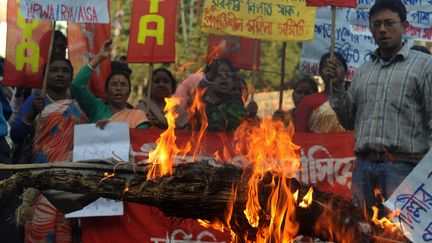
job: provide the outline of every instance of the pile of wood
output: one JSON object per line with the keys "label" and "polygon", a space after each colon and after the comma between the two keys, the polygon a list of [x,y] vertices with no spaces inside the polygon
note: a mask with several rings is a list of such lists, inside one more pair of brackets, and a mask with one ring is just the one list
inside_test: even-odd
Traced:
{"label": "pile of wood", "polygon": [[[218,164],[202,161],[177,166],[173,175],[160,177],[154,180],[146,180],[147,167],[127,164],[107,165],[109,164],[71,163],[13,165],[0,164],[0,170],[14,170],[15,174],[11,177],[0,182],[0,200],[5,197],[15,189],[19,190],[28,187],[34,187],[40,190],[54,189],[68,192],[85,194],[94,197],[102,197],[140,203],[157,207],[167,216],[225,222],[225,212],[230,202],[233,207],[232,216],[229,223],[231,228],[239,237],[239,242],[247,238],[251,241],[255,237],[258,229],[250,226],[243,212],[246,206],[248,186],[247,182],[250,176],[250,170],[241,168],[228,164]],[[363,218],[362,213],[350,202],[338,196],[313,188],[313,201],[309,208],[303,208],[296,205],[296,218],[299,223],[299,235],[317,237],[323,240],[331,240],[337,242],[410,242],[401,234],[394,234],[388,235],[380,228],[366,222]],[[262,209],[258,228],[267,227],[270,221],[266,202],[271,192],[270,181],[281,179],[269,172],[263,177],[259,186],[259,201]],[[293,193],[299,189],[299,198],[303,198],[310,187],[293,178],[286,181]],[[233,187],[237,190],[233,198]]]}

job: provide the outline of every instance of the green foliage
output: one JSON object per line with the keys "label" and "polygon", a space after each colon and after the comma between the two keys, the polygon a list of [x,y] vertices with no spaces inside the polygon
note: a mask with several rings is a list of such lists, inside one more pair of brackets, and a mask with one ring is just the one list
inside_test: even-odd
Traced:
{"label": "green foliage", "polygon": [[[154,69],[162,66],[171,70],[177,78],[180,81],[189,74],[195,72],[201,68],[205,67],[205,62],[203,59],[207,53],[207,38],[208,34],[201,32],[200,28],[203,0],[178,0],[176,44],[176,63],[172,64],[155,64]],[[282,42],[270,41],[261,41],[261,64],[260,69],[256,74],[254,84],[256,91],[263,91],[278,90],[281,79],[281,56]],[[114,40],[114,45],[116,45],[115,53],[118,55],[126,55],[128,43],[132,4],[132,0],[119,0],[115,1],[111,1],[112,31]],[[301,48],[301,44],[294,42],[288,42],[286,50],[285,81],[286,85],[296,78],[300,56]],[[148,71],[149,69],[147,64],[130,64],[131,69],[133,70],[132,81],[135,91],[142,89],[144,82],[148,77]],[[248,82],[252,81],[252,72],[248,70],[241,70],[242,74]],[[117,30],[119,35],[115,36]]]}

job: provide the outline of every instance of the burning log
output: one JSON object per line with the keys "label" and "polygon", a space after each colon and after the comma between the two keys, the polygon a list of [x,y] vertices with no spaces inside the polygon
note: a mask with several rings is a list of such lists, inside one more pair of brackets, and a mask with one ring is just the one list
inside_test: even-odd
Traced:
{"label": "burning log", "polygon": [[[250,239],[254,239],[259,234],[265,234],[265,230],[272,226],[273,222],[270,213],[272,205],[267,205],[268,200],[275,191],[275,185],[287,186],[293,195],[298,190],[298,202],[304,197],[311,188],[307,185],[303,184],[293,178],[281,178],[268,171],[264,176],[258,187],[258,200],[261,208],[257,227],[252,227],[245,215],[248,192],[248,181],[252,174],[250,168],[243,169],[229,164],[218,164],[207,161],[196,162],[176,166],[173,176],[164,176],[151,180],[145,179],[148,171],[148,166],[133,166],[129,164],[119,164],[115,165],[80,163],[66,163],[19,165],[8,165],[0,164],[0,170],[12,170],[16,172],[13,176],[0,182],[0,200],[5,197],[13,190],[28,187],[34,187],[40,190],[54,189],[70,192],[140,203],[157,207],[167,216],[185,218],[200,219],[211,222],[220,222],[237,235],[239,243]],[[364,220],[361,212],[350,202],[338,196],[313,188],[313,196],[312,203],[308,206],[302,207],[297,203],[293,204],[295,221],[298,222],[298,235],[317,237],[323,240],[332,240],[336,242],[366,242],[370,241],[385,242],[409,242],[403,235],[394,233],[387,235],[382,229],[370,224]],[[284,227],[290,227],[286,222]]]}

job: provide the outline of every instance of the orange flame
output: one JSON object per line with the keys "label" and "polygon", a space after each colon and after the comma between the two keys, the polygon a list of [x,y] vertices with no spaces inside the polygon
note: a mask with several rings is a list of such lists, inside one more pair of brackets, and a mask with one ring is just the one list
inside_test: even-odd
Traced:
{"label": "orange flame", "polygon": [[[206,89],[197,89],[194,96],[194,99],[191,106],[188,109],[189,114],[189,118],[191,125],[192,129],[192,135],[191,139],[193,143],[194,150],[192,156],[193,161],[199,153],[201,149],[203,139],[205,134],[205,132],[208,126],[208,121],[205,110],[206,108],[204,102],[203,104],[201,97],[205,94]],[[201,126],[197,134],[196,131],[197,126]],[[199,121],[196,120],[197,117],[199,117]]]}
{"label": "orange flame", "polygon": [[[285,128],[282,123],[274,122],[269,118],[265,118],[259,126],[248,126],[246,122],[240,126],[235,133],[235,140],[238,141],[235,147],[237,154],[241,154],[253,167],[253,173],[248,182],[249,186],[248,196],[244,212],[251,226],[255,227],[259,227],[260,215],[264,212],[269,212],[270,225],[266,227],[260,227],[257,234],[257,242],[264,242],[269,240],[272,242],[285,242],[290,241],[296,236],[298,229],[298,224],[295,220],[295,199],[287,185],[286,180],[287,177],[294,177],[297,172],[300,168],[299,156],[295,151],[300,148],[292,142],[292,137],[294,130],[292,126]],[[258,196],[259,186],[262,182],[264,175],[267,171],[272,171],[279,178],[276,182],[273,176],[271,185],[272,191],[266,206],[266,209],[262,209]]]}
{"label": "orange flame", "polygon": [[175,121],[178,115],[176,108],[180,103],[180,100],[177,98],[171,97],[173,98],[165,98],[166,104],[164,111],[167,112],[165,116],[167,120],[168,126],[167,130],[162,133],[156,142],[157,145],[155,150],[149,153],[149,162],[151,165],[147,175],[147,180],[153,179],[163,175],[171,175],[173,172],[173,168],[175,156],[181,152],[189,150],[188,146],[182,150],[178,148],[175,142],[176,138],[174,131],[175,131]]}
{"label": "orange flame", "polygon": [[98,182],[100,183],[104,181],[104,180],[108,180],[107,179],[115,176],[115,173],[112,173],[104,172],[104,178],[103,178]]}
{"label": "orange flame", "polygon": [[309,190],[307,193],[303,198],[301,202],[299,204],[300,207],[307,208],[311,205],[312,201],[313,188],[311,186]]}
{"label": "orange flame", "polygon": [[384,235],[386,234],[390,234],[399,233],[399,231],[397,225],[392,222],[391,221],[392,218],[397,217],[400,213],[400,211],[399,210],[391,213],[385,217],[378,219],[378,214],[379,210],[378,207],[374,206],[372,206],[373,214],[371,221],[376,225],[381,228],[385,230]]}

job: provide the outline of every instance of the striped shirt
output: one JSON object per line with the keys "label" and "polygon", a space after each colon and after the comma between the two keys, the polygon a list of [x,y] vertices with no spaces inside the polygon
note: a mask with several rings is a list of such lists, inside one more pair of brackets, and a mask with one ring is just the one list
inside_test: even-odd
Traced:
{"label": "striped shirt", "polygon": [[342,125],[349,130],[355,129],[355,152],[371,151],[380,152],[405,153],[409,154],[424,153],[431,147],[432,143],[432,56],[410,49],[405,45],[390,61],[385,61],[374,55],[371,62],[363,64],[356,72],[349,90],[345,92],[342,87],[335,87],[330,102]]}

